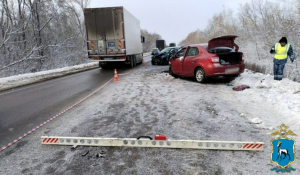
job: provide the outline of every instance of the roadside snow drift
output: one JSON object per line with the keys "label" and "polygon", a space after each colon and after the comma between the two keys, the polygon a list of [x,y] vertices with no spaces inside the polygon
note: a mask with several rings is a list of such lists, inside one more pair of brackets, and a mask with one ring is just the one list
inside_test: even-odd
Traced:
{"label": "roadside snow drift", "polygon": [[226,94],[231,96],[230,101],[237,101],[242,103],[237,103],[237,108],[243,110],[244,113],[246,113],[245,117],[249,119],[253,123],[257,123],[259,127],[273,129],[283,123],[291,127],[292,130],[297,131],[298,135],[300,135],[300,127],[299,129],[300,121],[300,83],[295,82],[285,78],[281,81],[273,80],[273,76],[269,75],[265,75],[260,73],[253,73],[252,71],[246,70],[246,72],[232,82],[235,85],[245,84],[250,86],[251,88],[238,93],[234,93]]}
{"label": "roadside snow drift", "polygon": [[74,66],[61,68],[59,69],[44,71],[34,73],[24,74],[9,77],[1,78],[0,79],[0,91],[9,89],[21,86],[38,82],[51,79],[78,72],[98,67],[99,63],[97,62],[93,62],[91,63],[83,64]]}
{"label": "roadside snow drift", "polygon": [[[34,83],[51,79],[63,76],[74,73],[91,69],[96,68],[99,66],[99,62],[92,62],[90,63],[84,64],[67,67],[51,70],[38,72],[34,73],[24,74],[8,77],[2,78],[0,78],[0,91],[1,91],[17,87]],[[144,57],[148,56],[152,53],[148,52],[143,54]]]}

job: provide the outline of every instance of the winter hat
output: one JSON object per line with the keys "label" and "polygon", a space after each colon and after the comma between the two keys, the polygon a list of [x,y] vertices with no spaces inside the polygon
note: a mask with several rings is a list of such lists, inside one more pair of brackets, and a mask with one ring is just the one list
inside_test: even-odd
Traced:
{"label": "winter hat", "polygon": [[287,40],[287,38],[286,37],[282,37],[279,41],[279,43],[283,42],[288,43]]}

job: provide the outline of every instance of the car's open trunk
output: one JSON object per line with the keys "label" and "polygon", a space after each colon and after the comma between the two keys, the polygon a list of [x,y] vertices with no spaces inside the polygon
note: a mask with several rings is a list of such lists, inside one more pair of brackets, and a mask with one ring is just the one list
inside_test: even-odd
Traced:
{"label": "car's open trunk", "polygon": [[243,53],[239,52],[229,52],[225,53],[217,53],[218,58],[219,56],[219,61],[221,65],[231,65],[240,64],[240,63],[242,60]]}

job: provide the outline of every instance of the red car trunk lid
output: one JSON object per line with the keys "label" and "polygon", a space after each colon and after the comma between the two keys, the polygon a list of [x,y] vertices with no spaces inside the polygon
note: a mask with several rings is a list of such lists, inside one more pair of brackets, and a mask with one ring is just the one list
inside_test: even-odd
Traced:
{"label": "red car trunk lid", "polygon": [[212,48],[219,47],[227,47],[234,48],[234,39],[239,36],[231,35],[227,35],[225,36],[221,36],[211,39],[208,43],[208,50]]}

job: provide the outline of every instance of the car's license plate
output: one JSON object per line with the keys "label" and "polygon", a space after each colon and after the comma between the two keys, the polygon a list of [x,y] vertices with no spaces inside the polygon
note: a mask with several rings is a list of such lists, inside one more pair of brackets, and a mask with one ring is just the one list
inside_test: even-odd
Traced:
{"label": "car's license plate", "polygon": [[225,70],[225,73],[228,74],[238,73],[239,69],[238,67],[234,68],[229,68]]}

